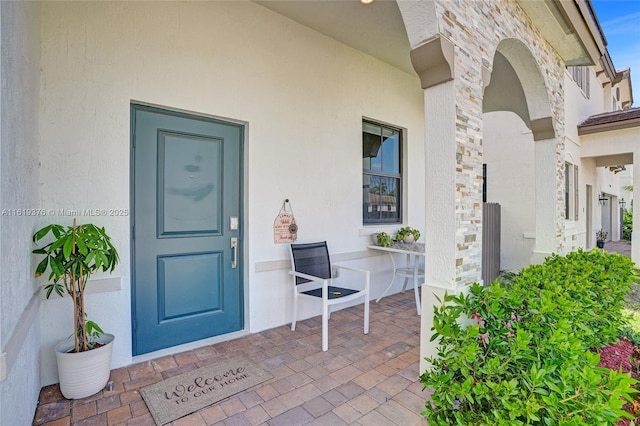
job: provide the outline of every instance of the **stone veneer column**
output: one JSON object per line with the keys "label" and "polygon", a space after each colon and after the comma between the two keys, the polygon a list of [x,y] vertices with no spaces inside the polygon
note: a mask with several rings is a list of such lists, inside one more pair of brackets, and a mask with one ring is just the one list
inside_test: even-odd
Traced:
{"label": "stone veneer column", "polygon": [[[422,288],[421,342],[421,370],[428,368],[424,358],[437,355],[437,342],[430,342],[433,323],[434,304],[439,304],[435,296],[442,300],[445,293],[459,293],[467,290],[469,284],[480,280],[480,271],[481,193],[481,170],[482,164],[479,153],[481,142],[481,103],[478,96],[473,97],[474,88],[469,86],[468,82],[454,79],[456,63],[453,44],[447,39],[439,36],[416,48],[411,53],[412,63],[421,80],[425,102],[425,207],[426,211],[425,238],[426,251],[425,282]],[[475,70],[471,64],[464,64],[471,68],[460,70],[467,75]],[[477,81],[481,82],[481,75],[477,74]]]}
{"label": "stone veneer column", "polygon": [[442,300],[445,292],[460,292],[456,288],[456,236],[457,232],[456,215],[456,145],[455,141],[456,111],[455,84],[453,80],[425,89],[425,122],[426,126],[425,139],[426,154],[425,159],[426,181],[425,208],[427,213],[425,229],[426,239],[425,282],[422,287],[422,294],[420,371],[425,371],[428,366],[424,358],[437,355],[437,342],[430,342],[433,324],[434,304],[437,304],[436,295]]}
{"label": "stone veneer column", "polygon": [[563,111],[562,86],[564,79],[564,65],[555,51],[542,37],[515,0],[504,0],[469,2],[452,2],[445,0],[405,0],[397,1],[412,49],[410,58],[424,90],[425,108],[425,144],[426,272],[422,296],[421,343],[421,372],[428,366],[422,358],[436,355],[437,342],[429,342],[432,332],[434,295],[442,298],[445,292],[456,293],[465,292],[471,284],[480,280],[482,224],[482,140],[483,86],[491,74],[491,66],[496,50],[501,43],[502,53],[510,58],[524,89],[536,147],[536,223],[536,252],[560,251],[564,223],[562,198],[563,182],[563,120],[555,120]]}

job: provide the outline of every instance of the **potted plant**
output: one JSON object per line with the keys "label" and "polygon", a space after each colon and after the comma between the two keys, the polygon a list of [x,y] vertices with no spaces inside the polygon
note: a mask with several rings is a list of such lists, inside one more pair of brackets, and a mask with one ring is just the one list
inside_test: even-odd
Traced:
{"label": "potted plant", "polygon": [[597,247],[602,249],[604,246],[605,241],[608,235],[608,233],[602,229],[601,229],[596,232],[596,237]]}
{"label": "potted plant", "polygon": [[396,241],[402,241],[406,243],[412,243],[417,241],[421,235],[419,231],[416,229],[407,226],[399,229],[396,234]]}
{"label": "potted plant", "polygon": [[89,277],[99,270],[112,272],[119,261],[119,256],[104,228],[91,224],[77,225],[74,218],[72,226],[50,224],[39,230],[33,236],[33,242],[37,244],[44,239],[49,242],[32,252],[43,257],[36,268],[35,277],[40,276],[50,269],[49,284],[44,287],[48,299],[54,291],[62,297],[65,292],[70,296],[74,306],[73,325],[73,336],[56,346],[56,353],[61,392],[68,399],[78,399],[92,395],[103,389],[109,379],[112,348],[114,336],[103,332],[99,326],[86,318],[85,305],[85,289]]}
{"label": "potted plant", "polygon": [[385,232],[381,232],[376,235],[377,244],[384,247],[391,247],[393,244],[393,240],[389,234]]}

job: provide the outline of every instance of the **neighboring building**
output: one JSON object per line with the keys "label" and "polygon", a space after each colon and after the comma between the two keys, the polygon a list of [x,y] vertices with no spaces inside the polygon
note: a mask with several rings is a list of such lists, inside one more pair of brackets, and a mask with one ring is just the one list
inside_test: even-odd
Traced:
{"label": "neighboring building", "polygon": [[[628,71],[616,72],[606,50],[606,42],[588,1],[378,1],[365,5],[357,1],[105,2],[0,2],[1,67],[0,118],[0,267],[2,271],[0,291],[0,424],[32,417],[40,387],[58,381],[52,346],[70,334],[71,303],[64,299],[43,300],[33,273],[31,234],[47,222],[71,223],[72,216],[108,227],[122,260],[114,276],[96,277],[86,306],[90,317],[116,336],[113,367],[286,324],[292,320],[288,246],[274,243],[274,220],[286,198],[290,200],[301,240],[327,239],[336,259],[372,270],[371,298],[380,296],[392,277],[389,259],[367,248],[373,233],[409,226],[421,229],[426,246],[426,274],[422,307],[422,357],[434,351],[429,341],[434,294],[463,291],[481,276],[483,163],[487,165],[487,198],[502,204],[504,265],[514,269],[553,253],[593,246],[595,230],[604,222],[598,194],[617,206],[616,175],[611,166],[632,165],[637,151],[637,126],[589,133],[607,126],[586,120],[597,114],[630,107],[632,100]],[[299,318],[317,316],[320,310],[304,304],[299,307]],[[632,257],[640,261],[640,233],[634,233]],[[203,327],[199,318],[221,314]],[[231,247],[232,237],[240,242],[236,253]]]}

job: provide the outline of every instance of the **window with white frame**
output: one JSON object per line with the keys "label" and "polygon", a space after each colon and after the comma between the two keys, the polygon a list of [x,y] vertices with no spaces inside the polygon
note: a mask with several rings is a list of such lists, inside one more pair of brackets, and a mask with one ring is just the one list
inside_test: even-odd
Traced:
{"label": "window with white frame", "polygon": [[581,89],[587,98],[590,98],[590,74],[588,66],[567,66],[567,69],[576,83]]}
{"label": "window with white frame", "polygon": [[402,223],[402,131],[398,128],[368,120],[363,120],[362,127],[363,165],[363,224],[391,224]]}
{"label": "window with white frame", "polygon": [[578,166],[565,161],[565,220],[579,220],[579,205]]}

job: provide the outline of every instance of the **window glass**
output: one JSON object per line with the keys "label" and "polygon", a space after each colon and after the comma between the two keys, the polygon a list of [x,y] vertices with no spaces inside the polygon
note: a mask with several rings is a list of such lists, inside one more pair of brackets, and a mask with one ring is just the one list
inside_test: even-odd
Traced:
{"label": "window glass", "polygon": [[394,129],[383,129],[383,138],[382,149],[383,153],[382,170],[387,173],[400,173],[400,160],[399,156],[400,150],[400,142],[399,131]]}
{"label": "window glass", "polygon": [[565,162],[565,189],[564,193],[565,197],[565,220],[579,220],[579,200],[578,181],[579,171],[578,166],[567,162]]}
{"label": "window glass", "polygon": [[401,189],[402,185],[401,164],[402,135],[401,130],[388,126],[363,120],[363,220],[364,224],[387,223],[401,223]]}
{"label": "window glass", "polygon": [[569,175],[570,165],[569,163],[565,163],[565,215],[565,219],[569,220],[570,216],[570,205],[569,207],[570,199],[570,182]]}
{"label": "window glass", "polygon": [[574,164],[574,177],[573,181],[574,197],[574,203],[573,207],[574,213],[574,220],[577,221],[579,220],[579,190],[578,177],[579,173],[578,166]]}
{"label": "window glass", "polygon": [[381,127],[371,123],[363,122],[363,169],[376,170],[381,170],[381,154],[380,150],[382,142],[382,131]]}
{"label": "window glass", "polygon": [[581,89],[587,98],[590,98],[590,71],[588,66],[568,66],[567,68],[570,73],[572,78]]}

